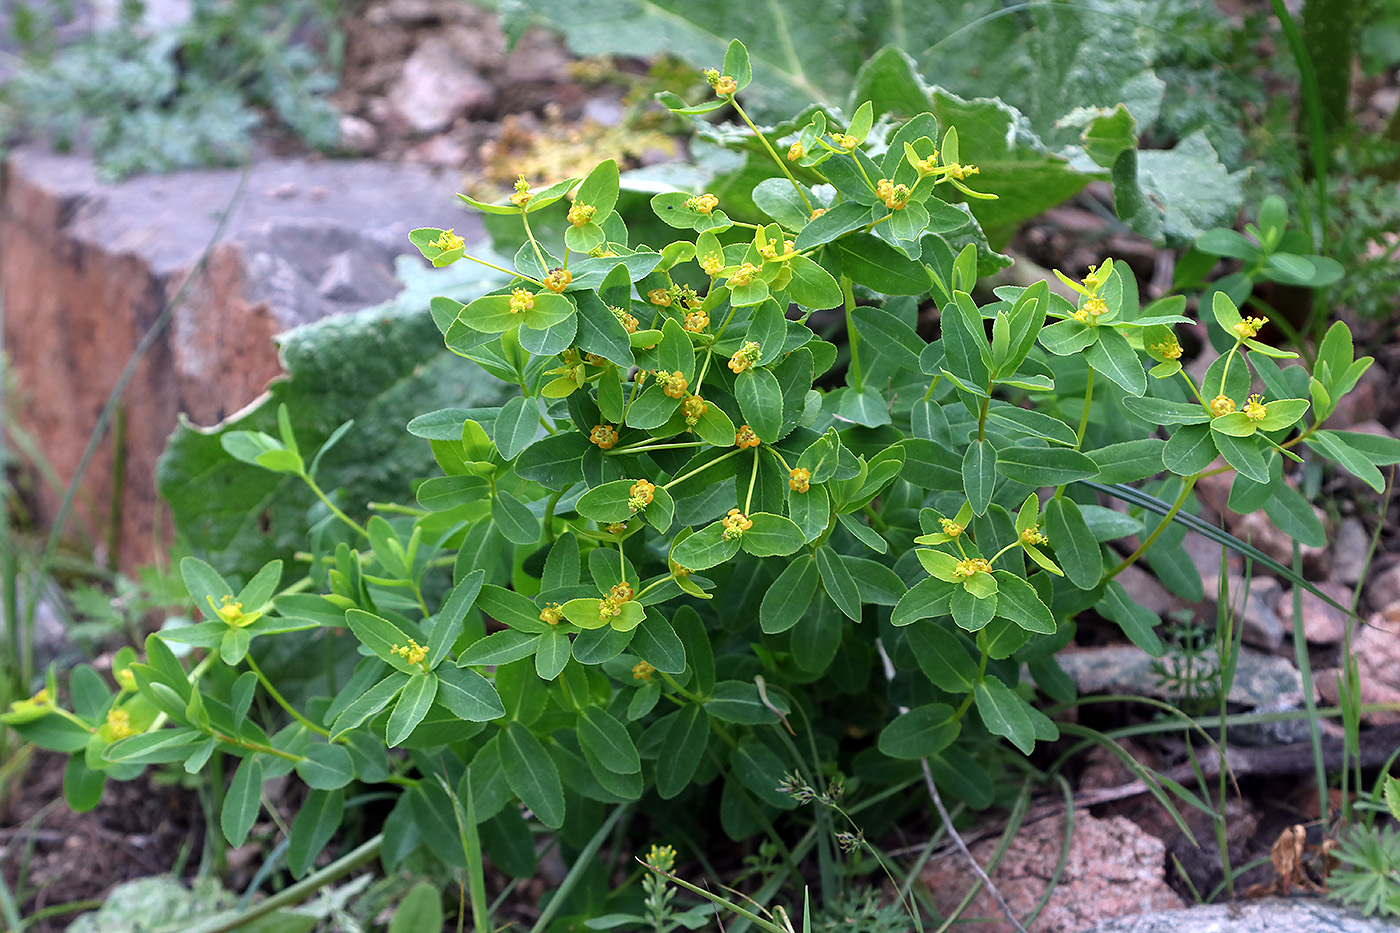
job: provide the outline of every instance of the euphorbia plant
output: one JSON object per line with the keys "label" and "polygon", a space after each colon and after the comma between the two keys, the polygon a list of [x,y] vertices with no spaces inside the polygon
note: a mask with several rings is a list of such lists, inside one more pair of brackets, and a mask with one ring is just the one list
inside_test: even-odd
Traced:
{"label": "euphorbia plant", "polygon": [[[664,801],[716,784],[721,827],[736,838],[764,830],[795,801],[776,790],[791,770],[815,787],[839,770],[857,795],[917,779],[920,758],[947,792],[978,808],[993,802],[988,762],[1058,736],[1020,671],[1056,700],[1074,699],[1053,655],[1072,638],[1075,614],[1094,609],[1150,654],[1161,654],[1156,615],[1131,601],[1113,577],[1142,557],[1180,593],[1201,589],[1170,522],[1203,474],[1236,469],[1231,507],[1266,510],[1293,536],[1314,543],[1322,526],[1281,470],[1305,448],[1379,486],[1377,465],[1400,460],[1395,441],[1321,427],[1364,370],[1343,324],[1330,330],[1311,373],[1259,339],[1260,322],[1217,293],[1211,311],[1232,342],[1197,381],[1182,368],[1177,328],[1194,326],[1181,296],[1141,306],[1131,270],[1110,260],[1066,282],[1072,301],[1045,284],[1000,287],[981,305],[972,293],[991,256],[967,207],[947,198],[979,197],[977,166],[960,161],[957,131],[926,114],[878,122],[867,104],[844,125],[819,110],[784,139],[755,134],[776,170],[752,190],[762,217],[736,220],[710,192],[665,192],[650,203],[675,240],[634,244],[617,206],[622,179],[615,161],[537,191],[523,178],[503,205],[464,199],[473,208],[520,220],[525,238],[503,287],[474,299],[434,298],[431,310],[449,348],[519,391],[498,408],[431,411],[408,426],[430,444],[442,473],[414,484],[415,502],[358,522],[317,485],[285,418],[279,437],[240,431],[224,439],[233,457],[306,480],[340,527],[312,537],[312,575],[283,589],[277,561],[240,588],[194,558],[183,562],[184,578],[208,622],[150,636],[145,661],[119,656],[115,696],[86,668],[73,675],[73,710],[57,707],[55,687],[4,717],[34,741],[71,752],[70,801],[91,806],[105,774],[124,778],[147,763],[178,762],[197,772],[217,753],[242,758],[222,807],[225,835],[241,843],[258,811],[262,781],[295,769],[314,791],[292,827],[292,871],[302,873],[339,824],[350,781],[404,786],[382,842],[391,865],[422,846],[450,864],[464,862],[459,827],[477,820],[488,852],[514,872],[534,865],[523,811],[566,835],[601,823],[597,802]],[[257,666],[258,639],[312,632],[364,657],[336,694],[296,707]],[[685,112],[741,107],[751,71],[737,41],[711,80],[715,99]],[[454,231],[424,227],[410,239],[436,266],[474,259]],[[1097,496],[1142,482],[1132,501],[1161,504],[1155,524],[1100,506]],[[250,714],[259,690],[286,713],[288,725],[270,735]],[[531,225],[549,209],[564,214],[563,243],[544,243]],[[937,307],[939,337],[925,340],[920,310]],[[187,645],[203,656],[190,668],[169,647]],[[1139,544],[1124,555],[1106,544],[1135,535]]]}

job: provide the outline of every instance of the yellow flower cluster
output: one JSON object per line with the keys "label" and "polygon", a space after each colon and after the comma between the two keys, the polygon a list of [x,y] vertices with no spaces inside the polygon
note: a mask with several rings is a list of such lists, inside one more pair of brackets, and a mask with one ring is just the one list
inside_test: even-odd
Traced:
{"label": "yellow flower cluster", "polygon": [[572,273],[566,269],[560,268],[556,268],[548,273],[544,280],[544,286],[549,290],[556,293],[562,293],[573,280]]}
{"label": "yellow flower cluster", "polygon": [[1258,335],[1259,329],[1267,323],[1267,319],[1262,317],[1246,317],[1234,325],[1234,329],[1237,335],[1241,340],[1254,338]]}
{"label": "yellow flower cluster", "polygon": [[629,510],[633,513],[640,511],[650,504],[654,500],[655,484],[643,479],[634,483],[630,490],[630,496],[628,502]]}
{"label": "yellow flower cluster", "polygon": [[748,262],[745,262],[729,276],[728,282],[731,287],[741,287],[751,285],[754,279],[760,272],[760,268]]}
{"label": "yellow flower cluster", "polygon": [[741,449],[756,447],[761,444],[761,440],[749,425],[743,424],[736,433],[735,446]]}
{"label": "yellow flower cluster", "polygon": [[454,234],[454,229],[447,229],[440,234],[430,245],[446,252],[459,248],[463,248],[465,244],[463,238]]}
{"label": "yellow flower cluster", "polygon": [[796,161],[802,158],[806,153],[805,147],[799,142],[794,142],[789,148],[786,157],[788,161]]}
{"label": "yellow flower cluster", "polygon": [[1249,396],[1243,410],[1246,417],[1253,421],[1261,421],[1267,416],[1267,408],[1264,402],[1263,396],[1259,394],[1254,394]]}
{"label": "yellow flower cluster", "polygon": [[954,569],[954,576],[969,578],[980,572],[990,573],[992,569],[990,562],[982,558],[972,558],[959,561]]}
{"label": "yellow flower cluster", "polygon": [[912,190],[905,184],[894,184],[891,180],[882,178],[876,185],[876,194],[891,211],[903,209],[907,204]]}
{"label": "yellow flower cluster", "polygon": [[688,383],[682,372],[677,370],[671,373],[660,371],[655,372],[656,381],[662,387],[664,394],[671,398],[680,399],[685,397]]}
{"label": "yellow flower cluster", "polygon": [[681,408],[687,426],[693,428],[708,410],[708,404],[698,395],[690,395],[683,400]]}
{"label": "yellow flower cluster", "polygon": [[392,653],[401,657],[411,664],[420,664],[427,655],[427,648],[418,644],[414,639],[410,638],[408,646],[400,646],[396,644],[392,647]]}
{"label": "yellow flower cluster", "polygon": [[759,250],[760,253],[765,259],[775,261],[786,259],[794,254],[795,250],[795,243],[791,240],[783,240],[783,253],[778,252],[776,241],[771,241],[764,244]]}
{"label": "yellow flower cluster", "polygon": [[567,214],[567,219],[572,226],[581,227],[591,222],[596,212],[596,207],[589,205],[575,202],[571,207]]}
{"label": "yellow flower cluster", "polygon": [[706,330],[710,323],[709,315],[703,311],[694,311],[686,315],[683,325],[683,329],[688,332],[695,333],[700,333]]}
{"label": "yellow flower cluster", "polygon": [[628,312],[617,307],[609,306],[609,308],[617,320],[623,325],[624,329],[629,335],[637,331],[639,324],[638,320]]}
{"label": "yellow flower cluster", "polygon": [[652,304],[663,308],[670,307],[672,303],[671,295],[668,289],[662,288],[658,288],[647,291],[647,300]]}
{"label": "yellow flower cluster", "polygon": [[940,526],[942,533],[950,537],[955,538],[963,532],[964,526],[948,518],[939,518]]}
{"label": "yellow flower cluster", "polygon": [[789,486],[791,490],[801,493],[809,492],[811,475],[809,470],[800,467],[790,470]]}
{"label": "yellow flower cluster", "polygon": [[1150,349],[1165,359],[1170,360],[1177,360],[1183,355],[1183,349],[1174,334],[1166,340],[1159,344],[1152,346]]}
{"label": "yellow flower cluster", "polygon": [[561,607],[558,603],[550,602],[544,606],[539,615],[540,620],[552,626],[556,626],[562,622],[564,618]]}
{"label": "yellow flower cluster", "polygon": [[1222,394],[1212,400],[1208,405],[1213,416],[1218,417],[1235,412],[1236,406],[1232,399]]}
{"label": "yellow flower cluster", "polygon": [[600,618],[607,619],[616,618],[621,612],[622,605],[633,597],[633,588],[624,581],[613,586],[610,590],[608,595],[599,601],[599,612]]}
{"label": "yellow flower cluster", "polygon": [[514,185],[514,192],[509,198],[510,202],[519,208],[524,209],[533,196],[530,192],[530,186],[522,173],[518,178]]}
{"label": "yellow flower cluster", "polygon": [[216,613],[222,620],[231,625],[237,625],[244,614],[243,609],[243,603],[234,601],[232,595],[224,595],[222,599],[221,605],[215,608]]}
{"label": "yellow flower cluster", "polygon": [[726,517],[722,519],[723,530],[722,537],[726,540],[732,540],[739,537],[752,527],[752,521],[737,508],[730,510]]}
{"label": "yellow flower cluster", "polygon": [[706,193],[688,199],[682,204],[685,209],[704,214],[709,214],[718,206],[719,201],[718,197],[711,193]]}
{"label": "yellow flower cluster", "polygon": [[531,309],[534,307],[534,294],[527,289],[522,288],[518,288],[512,291],[509,304],[509,308],[512,314],[518,314]]}
{"label": "yellow flower cluster", "polygon": [[728,367],[737,375],[751,368],[761,356],[762,352],[760,344],[754,341],[745,341],[741,348],[731,358],[728,363]]}
{"label": "yellow flower cluster", "polygon": [[1020,539],[1023,544],[1030,545],[1044,545],[1048,544],[1048,539],[1038,526],[1023,529],[1020,534]]}
{"label": "yellow flower cluster", "polygon": [[654,666],[644,661],[640,661],[631,669],[634,680],[645,682],[649,682],[655,670]]}
{"label": "yellow flower cluster", "polygon": [[116,707],[108,712],[106,722],[114,741],[134,735],[135,731],[130,723],[130,715],[125,711]]}
{"label": "yellow flower cluster", "polygon": [[616,428],[609,425],[595,425],[590,432],[590,442],[596,445],[603,450],[608,450],[616,444],[619,438]]}

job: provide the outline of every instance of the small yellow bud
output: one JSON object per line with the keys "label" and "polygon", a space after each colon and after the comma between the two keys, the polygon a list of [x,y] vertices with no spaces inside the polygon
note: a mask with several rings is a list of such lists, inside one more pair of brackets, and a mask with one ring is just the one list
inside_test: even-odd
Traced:
{"label": "small yellow bud", "polygon": [[548,273],[545,278],[544,283],[545,288],[556,293],[562,293],[573,280],[572,273],[566,269],[560,268],[556,268]]}
{"label": "small yellow bud", "polygon": [[1104,299],[1096,295],[1086,299],[1081,309],[1096,318],[1108,312],[1109,308]]}
{"label": "small yellow bud", "polygon": [[124,692],[133,692],[138,688],[134,674],[130,668],[124,668],[115,672],[115,678],[120,688]]}
{"label": "small yellow bud", "polygon": [[683,400],[681,408],[687,426],[693,428],[708,410],[708,406],[702,398],[696,395],[690,395]]}
{"label": "small yellow bud", "polygon": [[724,260],[722,255],[716,254],[711,254],[704,257],[700,260],[700,266],[707,276],[714,276],[719,274],[724,268]]}
{"label": "small yellow bud", "polygon": [[411,664],[420,664],[427,655],[427,648],[418,644],[414,639],[410,638],[408,645],[400,646],[396,644],[392,646],[391,653],[399,656]]}
{"label": "small yellow bud", "polygon": [[1048,537],[1037,527],[1023,529],[1020,534],[1020,539],[1023,544],[1028,545],[1043,545],[1048,544]]}
{"label": "small yellow bud", "polygon": [[959,561],[954,570],[954,576],[969,578],[980,572],[990,573],[992,569],[990,562],[982,558],[972,558]]}
{"label": "small yellow bud", "polygon": [[464,247],[465,244],[463,238],[454,234],[453,229],[447,229],[440,234],[430,245],[445,252]]}
{"label": "small yellow bud", "polygon": [[809,218],[809,222],[825,214],[828,209],[824,208],[818,208],[813,210]]}
{"label": "small yellow bud", "polygon": [[113,741],[132,736],[135,732],[130,723],[130,715],[125,711],[118,708],[112,708],[106,716],[106,724],[109,728]]}
{"label": "small yellow bud", "polygon": [[760,344],[753,341],[745,341],[740,350],[735,353],[728,362],[728,366],[736,375],[751,368],[761,356],[762,352]]}
{"label": "small yellow bud", "polygon": [[686,395],[687,381],[681,371],[675,371],[669,374],[662,371],[656,371],[656,382],[662,386],[664,394],[671,398],[680,399]]}
{"label": "small yellow bud", "polygon": [[677,563],[673,560],[668,560],[672,575],[679,579],[688,579],[692,572],[691,570]]}
{"label": "small yellow bud", "polygon": [[572,226],[581,227],[591,222],[596,212],[596,208],[591,205],[583,204],[575,202],[571,207],[567,214],[567,219]]}
{"label": "small yellow bud", "polygon": [[596,445],[603,450],[608,450],[616,444],[619,438],[616,428],[609,425],[595,425],[590,432],[590,442]]}
{"label": "small yellow bud", "polygon": [[719,201],[718,197],[711,193],[707,193],[688,199],[683,203],[683,207],[687,209],[698,213],[707,214],[711,213],[718,205]]}
{"label": "small yellow bud", "polygon": [[645,661],[639,661],[632,669],[632,675],[635,681],[649,682],[655,670],[654,666]]}
{"label": "small yellow bud", "polygon": [[876,194],[890,210],[900,210],[906,206],[911,192],[907,185],[901,184],[894,184],[891,180],[881,178],[876,186]]}
{"label": "small yellow bud", "polygon": [[807,153],[801,142],[794,142],[789,148],[786,157],[788,161],[796,161],[802,158]]}
{"label": "small yellow bud", "polygon": [[1235,403],[1227,396],[1221,394],[1212,400],[1208,405],[1213,416],[1218,417],[1234,412],[1236,409]]}
{"label": "small yellow bud", "polygon": [[623,326],[628,335],[634,333],[638,330],[639,322],[634,316],[618,307],[609,306],[609,309],[615,317]]}
{"label": "small yellow bud", "polygon": [[655,485],[646,480],[639,480],[631,486],[628,504],[630,512],[635,513],[642,510],[654,500]]}
{"label": "small yellow bud", "polygon": [[849,151],[853,150],[861,143],[855,136],[847,134],[833,134],[832,139],[836,147]]}
{"label": "small yellow bud", "polygon": [[660,871],[669,872],[673,869],[676,855],[675,850],[670,846],[660,846],[652,845],[645,859],[646,864]]}
{"label": "small yellow bud", "polygon": [[964,526],[950,519],[944,518],[939,518],[940,526],[942,533],[954,538],[960,535],[964,530]]}
{"label": "small yellow bud", "polygon": [[741,287],[750,285],[761,270],[760,268],[748,262],[745,262],[729,276],[728,282],[731,287]]}
{"label": "small yellow bud", "polygon": [[730,510],[726,517],[722,521],[723,529],[722,536],[724,540],[732,540],[739,537],[753,526],[752,520],[748,519],[739,509],[735,508]]}
{"label": "small yellow bud", "polygon": [[1234,330],[1240,340],[1249,339],[1256,337],[1260,328],[1267,323],[1267,319],[1262,317],[1246,317],[1234,325]]}
{"label": "small yellow bud", "polygon": [[518,178],[514,185],[514,192],[509,198],[510,202],[522,210],[526,207],[533,196],[530,192],[530,186],[522,173]]}
{"label": "small yellow bud", "polygon": [[1150,348],[1154,352],[1165,359],[1170,360],[1178,360],[1182,355],[1184,351],[1174,335],[1168,339]]}

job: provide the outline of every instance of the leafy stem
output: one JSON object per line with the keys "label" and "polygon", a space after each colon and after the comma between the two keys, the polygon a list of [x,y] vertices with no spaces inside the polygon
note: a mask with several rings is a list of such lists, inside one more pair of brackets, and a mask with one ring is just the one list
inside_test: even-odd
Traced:
{"label": "leafy stem", "polygon": [[1142,541],[1136,549],[1105,575],[1104,581],[1110,580],[1135,563],[1167,529],[1175,516],[1185,504],[1196,482],[1201,478],[1202,474],[1198,473],[1186,478],[1181,491],[1171,506],[1148,537]]}
{"label": "leafy stem", "polygon": [[365,528],[352,519],[337,506],[325,493],[310,474],[304,472],[299,475],[321,502],[338,518],[362,536],[367,538],[368,534]]}
{"label": "leafy stem", "polygon": [[326,729],[313,723],[291,705],[274,686],[255,662],[250,653],[244,656],[248,666],[275,702],[280,706],[295,720],[300,724],[311,731],[326,738],[330,738],[330,732]]}
{"label": "leafy stem", "polygon": [[775,163],[787,178],[803,202],[809,213],[813,210],[811,204],[803,188],[791,173],[784,161],[778,154],[769,141],[764,133],[759,130],[736,99],[731,98],[732,105],[740,117],[756,136]]}

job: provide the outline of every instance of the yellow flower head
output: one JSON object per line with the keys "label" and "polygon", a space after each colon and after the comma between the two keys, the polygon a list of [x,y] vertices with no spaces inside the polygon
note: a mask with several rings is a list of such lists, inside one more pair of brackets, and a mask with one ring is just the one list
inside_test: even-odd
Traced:
{"label": "yellow flower head", "polygon": [[1256,337],[1260,328],[1267,323],[1267,319],[1262,317],[1245,317],[1234,325],[1234,330],[1240,340],[1249,339]]}
{"label": "yellow flower head", "polygon": [[640,511],[650,504],[654,500],[655,485],[645,479],[635,482],[630,490],[630,496],[628,502],[629,510],[633,513]]}
{"label": "yellow flower head", "polygon": [[690,569],[679,564],[673,560],[668,561],[672,575],[679,579],[688,579],[692,572]]}
{"label": "yellow flower head", "polygon": [[1167,360],[1177,360],[1182,356],[1183,350],[1180,344],[1174,335],[1161,343],[1149,348],[1155,353]]}
{"label": "yellow flower head", "polygon": [[120,688],[124,692],[133,692],[138,688],[134,674],[130,668],[124,668],[119,670],[115,671],[115,678]]}
{"label": "yellow flower head", "polygon": [[751,285],[754,279],[760,272],[760,268],[748,262],[745,262],[729,276],[728,282],[731,287],[741,287]]}
{"label": "yellow flower head", "polygon": [[517,288],[512,291],[510,298],[509,309],[512,314],[518,314],[531,309],[534,307],[534,294],[527,289],[521,288]]}
{"label": "yellow flower head", "polygon": [[735,446],[741,449],[755,447],[759,446],[762,443],[760,439],[749,425],[744,423],[736,433]]}
{"label": "yellow flower head", "polygon": [[1081,310],[1096,318],[1108,312],[1109,308],[1105,300],[1097,295],[1085,299]]}
{"label": "yellow flower head", "polygon": [[929,157],[922,159],[913,160],[912,164],[920,177],[936,174],[939,170],[938,159],[940,154],[936,151]]}
{"label": "yellow flower head", "polygon": [[791,490],[801,493],[809,492],[811,475],[809,470],[800,467],[790,470],[790,474],[789,485]]}
{"label": "yellow flower head", "polygon": [[721,77],[714,83],[713,88],[717,96],[724,97],[731,96],[738,92],[737,83],[733,77],[726,75]]}
{"label": "yellow flower head", "polygon": [[709,315],[703,311],[694,311],[686,315],[683,325],[683,329],[688,332],[695,333],[700,333],[705,331],[708,327],[710,323]]}
{"label": "yellow flower head", "polygon": [[1253,421],[1257,422],[1262,420],[1266,417],[1267,409],[1262,395],[1258,394],[1254,394],[1249,396],[1243,410],[1246,417]]}
{"label": "yellow flower head", "polygon": [[711,193],[706,193],[688,199],[682,204],[685,209],[704,214],[709,214],[718,206],[719,201],[718,197]]}
{"label": "yellow flower head", "polygon": [[1214,417],[1219,417],[1233,412],[1237,409],[1232,399],[1222,394],[1214,398],[1209,404],[1210,411]]}
{"label": "yellow flower head", "polygon": [[700,260],[700,266],[707,276],[714,276],[719,274],[724,268],[724,260],[722,255],[718,254],[708,254]]}
{"label": "yellow flower head", "polygon": [[890,210],[900,210],[906,206],[911,192],[908,186],[903,184],[894,184],[891,180],[881,178],[877,184],[876,189],[876,194]]}
{"label": "yellow flower head", "polygon": [[633,590],[625,581],[612,586],[608,595],[599,601],[599,613],[601,618],[609,619],[617,617],[621,612],[622,605],[633,597]]}
{"label": "yellow flower head", "polygon": [[619,438],[616,428],[609,425],[595,425],[590,432],[590,442],[596,445],[603,450],[608,450],[616,444]]}
{"label": "yellow flower head", "polygon": [[540,612],[539,616],[540,620],[552,626],[560,624],[564,618],[561,607],[558,603],[552,602],[548,602]]}
{"label": "yellow flower head", "polygon": [[571,207],[567,214],[567,219],[572,226],[581,227],[591,222],[596,212],[596,207],[592,205],[583,204],[575,202]]}
{"label": "yellow flower head", "polygon": [[215,607],[216,614],[225,622],[232,625],[237,624],[243,615],[243,603],[235,601],[232,595],[224,595],[220,606]]}
{"label": "yellow flower head", "polygon": [[848,151],[854,150],[858,146],[860,142],[854,135],[844,134],[839,135],[833,134],[832,139],[834,144],[839,148]]}
{"label": "yellow flower head", "polygon": [[729,359],[728,366],[734,373],[738,374],[750,369],[761,357],[762,351],[760,344],[754,341],[745,341],[741,348]]}
{"label": "yellow flower head", "polygon": [[982,558],[972,558],[959,561],[954,570],[954,575],[963,578],[969,578],[980,572],[990,573],[992,569],[990,562]]}
{"label": "yellow flower head", "polygon": [[113,740],[119,740],[134,735],[135,731],[130,723],[130,717],[127,712],[119,708],[113,708],[107,713],[106,722]]}
{"label": "yellow flower head", "polygon": [[1037,526],[1024,529],[1020,534],[1020,539],[1023,544],[1028,545],[1043,545],[1048,544],[1048,538]]}
{"label": "yellow flower head", "polygon": [[940,518],[940,526],[942,533],[954,538],[960,535],[964,530],[964,526],[948,518]]}
{"label": "yellow flower head", "polygon": [[514,192],[509,198],[510,202],[519,208],[524,209],[532,198],[533,196],[530,192],[530,186],[522,173],[518,178],[514,185]]}
{"label": "yellow flower head", "polygon": [[794,142],[789,148],[786,156],[789,161],[796,161],[802,158],[806,152],[804,146],[799,142]]}
{"label": "yellow flower head", "polygon": [[825,214],[828,209],[824,208],[815,208],[809,217],[809,222]]}
{"label": "yellow flower head", "polygon": [[662,846],[652,845],[646,857],[646,864],[660,871],[669,872],[673,869],[676,855],[675,850],[670,845]]}
{"label": "yellow flower head", "polygon": [[1097,293],[1106,283],[1111,272],[1111,265],[1106,264],[1102,266],[1090,265],[1088,274],[1082,280],[1083,287],[1091,293]]}
{"label": "yellow flower head", "polygon": [[682,372],[678,371],[668,373],[658,370],[655,374],[657,384],[663,388],[664,394],[671,398],[680,399],[685,396],[688,383]]}
{"label": "yellow flower head", "polygon": [[662,288],[658,288],[647,291],[647,300],[652,304],[663,308],[670,307],[672,303],[672,298],[668,289]]}
{"label": "yellow flower head", "polygon": [[632,669],[632,675],[635,681],[649,682],[655,670],[654,666],[645,661],[639,661]]}
{"label": "yellow flower head", "polygon": [[723,540],[732,540],[737,538],[752,527],[752,521],[737,508],[730,510],[726,517],[722,519],[723,530],[722,534]]}
{"label": "yellow flower head", "polygon": [[453,229],[447,229],[440,234],[430,245],[445,252],[464,247],[465,244],[463,238],[454,234]]}
{"label": "yellow flower head", "polygon": [[636,333],[639,325],[638,320],[628,312],[617,307],[609,306],[616,319],[621,323],[628,334]]}
{"label": "yellow flower head", "polygon": [[544,283],[545,287],[549,290],[556,293],[562,293],[573,280],[572,273],[566,269],[560,268],[556,268],[548,273],[545,278]]}
{"label": "yellow flower head", "polygon": [[427,648],[418,644],[414,639],[410,638],[407,646],[393,645],[391,652],[412,664],[420,664],[427,655]]}
{"label": "yellow flower head", "polygon": [[683,400],[681,410],[688,427],[693,428],[708,410],[708,405],[700,396],[690,395]]}
{"label": "yellow flower head", "polygon": [[947,175],[960,181],[971,175],[979,174],[980,170],[975,164],[965,164],[955,163],[947,167]]}

